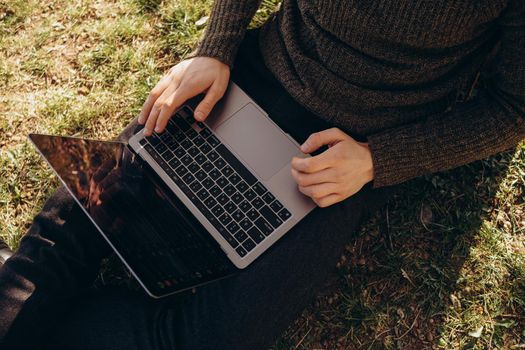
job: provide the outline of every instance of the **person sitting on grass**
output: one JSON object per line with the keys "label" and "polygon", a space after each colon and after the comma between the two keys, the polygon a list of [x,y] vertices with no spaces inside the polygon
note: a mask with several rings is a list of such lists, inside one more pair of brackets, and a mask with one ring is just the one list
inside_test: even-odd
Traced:
{"label": "person sitting on grass", "polygon": [[292,159],[292,174],[300,190],[319,206],[257,261],[234,276],[196,289],[193,293],[156,301],[131,290],[89,290],[102,260],[112,251],[62,187],[48,200],[13,255],[4,244],[1,255],[6,260],[0,270],[0,349],[20,349],[37,346],[53,349],[251,349],[267,349],[322,288],[364,214],[381,206],[399,183],[426,174],[454,168],[513,147],[525,137],[525,0],[405,1],[376,0],[328,1],[283,0],[280,9],[258,29],[246,29],[260,2],[256,0],[216,0],[206,32],[191,56],[171,68],[152,90],[138,118],[120,136],[124,141],[143,124],[145,134],[162,133],[173,112],[190,97],[205,92],[205,97],[195,110],[195,119],[204,121],[232,80],[248,93],[282,129],[299,141],[303,152],[311,153],[326,145],[331,146],[312,158]]}

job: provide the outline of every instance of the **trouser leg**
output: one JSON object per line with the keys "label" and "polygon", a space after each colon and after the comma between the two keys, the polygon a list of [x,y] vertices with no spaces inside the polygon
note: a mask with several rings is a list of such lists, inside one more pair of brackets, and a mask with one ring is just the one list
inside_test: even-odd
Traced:
{"label": "trouser leg", "polygon": [[172,349],[229,349],[267,349],[275,340],[312,300],[323,287],[330,275],[336,273],[335,266],[346,244],[351,242],[353,234],[367,209],[376,207],[385,202],[390,190],[373,191],[367,188],[347,201],[328,208],[315,210],[288,233],[272,248],[246,269],[232,277],[198,288],[194,294],[158,301],[127,291],[97,294],[77,304],[56,332],[50,349],[125,349],[129,350]]}
{"label": "trouser leg", "polygon": [[[41,212],[36,216],[32,225],[21,241],[19,248],[14,254],[0,269],[0,348],[10,348],[23,349],[37,343],[56,325],[57,321],[74,300],[90,286],[95,278],[102,258],[110,253],[110,248],[90,221],[69,194],[64,187],[60,187],[56,192],[45,204]],[[133,133],[137,123],[131,123],[121,135],[120,139],[126,140]]]}

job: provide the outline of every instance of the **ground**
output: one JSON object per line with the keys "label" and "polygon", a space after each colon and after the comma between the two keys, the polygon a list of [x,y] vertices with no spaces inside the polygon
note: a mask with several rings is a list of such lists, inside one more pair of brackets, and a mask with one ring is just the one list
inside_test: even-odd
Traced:
{"label": "ground", "polygon": [[[394,199],[376,215],[369,218],[347,247],[338,265],[333,267],[338,276],[327,283],[326,289],[276,343],[274,349],[512,349],[525,348],[525,144],[508,152],[455,170],[414,180],[403,185]],[[147,94],[162,73],[188,53],[201,34],[210,10],[211,1],[172,0],[0,0],[0,235],[14,248],[30,223],[32,217],[57,185],[57,181],[26,140],[27,133],[39,132],[111,139],[136,115]],[[278,5],[277,1],[265,0],[252,25],[260,24]],[[106,269],[97,283],[105,283],[112,273]],[[125,275],[112,280],[126,280]]]}

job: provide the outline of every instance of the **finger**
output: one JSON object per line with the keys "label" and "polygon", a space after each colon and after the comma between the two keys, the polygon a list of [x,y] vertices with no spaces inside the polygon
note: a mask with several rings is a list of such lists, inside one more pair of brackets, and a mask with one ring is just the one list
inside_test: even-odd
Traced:
{"label": "finger", "polygon": [[305,187],[301,186],[298,187],[300,191],[307,196],[315,200],[319,199],[331,194],[337,193],[338,185],[334,183],[324,183]]}
{"label": "finger", "polygon": [[161,95],[155,102],[151,111],[147,119],[144,129],[144,133],[147,137],[151,134],[156,127],[158,118],[163,108],[165,108],[169,103],[170,96],[175,92],[179,84],[170,84],[164,91]]}
{"label": "finger", "polygon": [[311,134],[307,139],[301,146],[301,151],[305,153],[309,153],[313,152],[322,146],[334,143],[342,140],[347,137],[340,129],[336,128],[331,128],[326,130],[325,130]]}
{"label": "finger", "polygon": [[199,93],[200,92],[194,92],[190,89],[182,87],[177,89],[170,95],[162,106],[160,113],[157,119],[156,123],[155,132],[162,132],[167,124],[174,111],[178,109],[185,101]]}
{"label": "finger", "polygon": [[211,111],[215,105],[223,95],[225,91],[227,85],[223,84],[223,82],[216,80],[211,86],[208,90],[204,98],[198,105],[195,110],[194,116],[197,121],[204,121],[208,116]]}
{"label": "finger", "polygon": [[148,96],[142,107],[141,111],[139,115],[138,122],[140,124],[144,124],[152,109],[154,104],[168,86],[171,80],[170,74],[163,77],[152,90]]}
{"label": "finger", "polygon": [[318,206],[322,208],[327,207],[343,200],[342,196],[338,194],[331,194],[324,197],[314,200],[314,201]]}
{"label": "finger", "polygon": [[292,176],[298,185],[304,187],[324,183],[336,183],[336,171],[334,168],[330,168],[314,173],[310,173],[312,174],[300,172],[292,168],[291,170]]}
{"label": "finger", "polygon": [[312,173],[316,172],[332,167],[337,159],[335,154],[336,152],[332,149],[328,149],[322,153],[318,155],[313,157],[305,158],[293,157],[291,164],[292,168],[300,172],[308,173]]}

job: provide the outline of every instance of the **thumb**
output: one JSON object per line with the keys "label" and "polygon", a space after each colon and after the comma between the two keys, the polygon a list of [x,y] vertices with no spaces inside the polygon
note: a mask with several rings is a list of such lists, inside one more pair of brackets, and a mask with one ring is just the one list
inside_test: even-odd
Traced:
{"label": "thumb", "polygon": [[332,128],[311,134],[306,141],[302,144],[300,148],[303,153],[309,153],[313,152],[319,148],[324,145],[328,145],[333,144],[344,139],[346,135],[340,129],[336,128]]}

